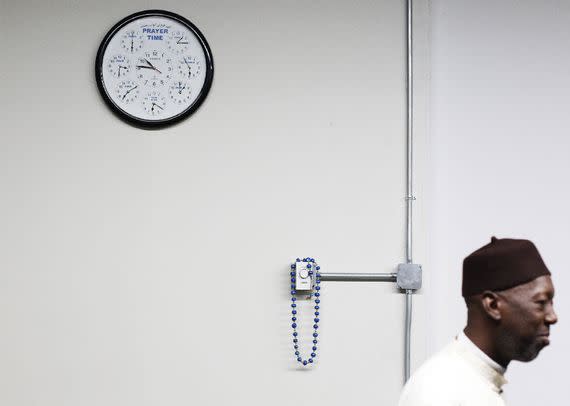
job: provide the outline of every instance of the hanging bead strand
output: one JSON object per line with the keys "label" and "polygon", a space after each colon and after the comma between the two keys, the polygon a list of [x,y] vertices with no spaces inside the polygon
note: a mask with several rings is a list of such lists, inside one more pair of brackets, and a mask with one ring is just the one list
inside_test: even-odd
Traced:
{"label": "hanging bead strand", "polygon": [[[318,335],[318,331],[320,319],[320,281],[321,276],[319,272],[320,268],[314,258],[302,258],[304,259],[297,258],[295,263],[291,265],[291,304],[292,312],[293,346],[295,356],[298,362],[305,366],[313,363],[317,353]],[[303,358],[299,349],[299,335],[297,331],[298,323],[297,297],[296,284],[296,263],[300,262],[304,262],[308,264],[306,266],[309,271],[309,275],[312,279],[314,276],[315,285],[314,289],[315,293],[310,295],[310,298],[314,298],[314,309],[312,350],[308,359],[303,359]]]}

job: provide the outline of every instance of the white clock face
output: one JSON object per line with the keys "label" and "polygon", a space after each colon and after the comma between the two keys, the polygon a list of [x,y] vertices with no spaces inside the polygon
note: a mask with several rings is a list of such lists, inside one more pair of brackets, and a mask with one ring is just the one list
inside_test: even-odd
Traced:
{"label": "white clock face", "polygon": [[[183,22],[168,15],[145,15],[137,12],[138,17],[131,19],[109,34],[105,48],[101,47],[98,59],[100,65],[100,89],[119,112],[143,122],[163,122],[179,116],[187,111],[196,103],[205,87],[207,93],[213,67],[209,50],[204,47],[205,40],[201,40],[193,29]],[[210,77],[207,78],[207,67],[210,67]]]}

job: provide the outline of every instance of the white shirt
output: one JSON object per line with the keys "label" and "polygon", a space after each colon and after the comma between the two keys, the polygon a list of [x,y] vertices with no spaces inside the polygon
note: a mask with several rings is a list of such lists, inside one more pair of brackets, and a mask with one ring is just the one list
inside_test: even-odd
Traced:
{"label": "white shirt", "polygon": [[501,394],[503,385],[507,382],[504,377],[505,369],[491,359],[472,342],[462,332],[455,340],[423,364],[412,376],[404,387],[398,406],[507,406]]}

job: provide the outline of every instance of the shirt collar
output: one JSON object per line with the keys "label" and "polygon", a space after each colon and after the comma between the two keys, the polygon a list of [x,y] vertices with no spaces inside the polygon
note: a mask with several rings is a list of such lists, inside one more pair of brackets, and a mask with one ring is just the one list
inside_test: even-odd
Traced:
{"label": "shirt collar", "polygon": [[506,368],[503,367],[492,359],[485,353],[474,343],[466,335],[462,330],[457,337],[458,342],[466,346],[472,350],[476,354],[487,364],[495,370],[501,374],[503,374],[506,372]]}
{"label": "shirt collar", "polygon": [[501,387],[508,382],[504,377],[506,369],[493,360],[478,347],[462,332],[460,332],[457,337],[456,341],[459,348],[459,352],[463,354],[470,362],[473,365],[479,370],[484,377],[494,385],[499,393],[502,392]]}

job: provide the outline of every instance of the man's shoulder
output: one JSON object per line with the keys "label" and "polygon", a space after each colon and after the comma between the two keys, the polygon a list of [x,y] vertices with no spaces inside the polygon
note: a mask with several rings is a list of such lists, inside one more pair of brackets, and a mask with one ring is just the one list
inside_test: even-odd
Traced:
{"label": "man's shoulder", "polygon": [[469,369],[457,354],[455,350],[455,341],[454,341],[435,354],[422,365],[418,369],[409,380],[404,387],[400,401],[400,405],[407,405],[409,399],[428,399],[433,402],[443,405],[453,402],[459,397],[463,395],[462,387],[463,387],[466,379],[470,374]]}
{"label": "man's shoulder", "polygon": [[452,342],[424,362],[413,375],[414,381],[426,381],[432,385],[436,385],[439,383],[447,385],[448,382],[464,372],[465,372],[465,365],[457,355],[455,348],[455,342]]}

